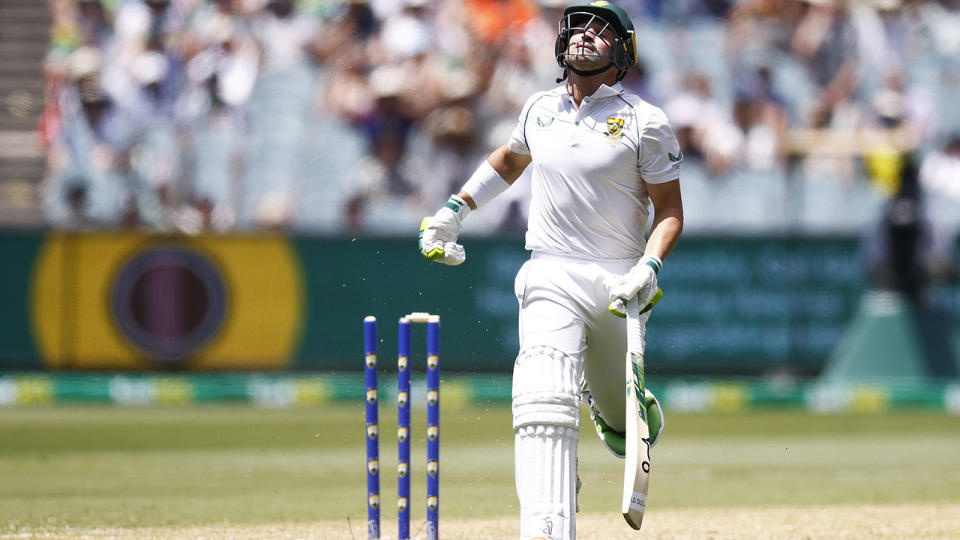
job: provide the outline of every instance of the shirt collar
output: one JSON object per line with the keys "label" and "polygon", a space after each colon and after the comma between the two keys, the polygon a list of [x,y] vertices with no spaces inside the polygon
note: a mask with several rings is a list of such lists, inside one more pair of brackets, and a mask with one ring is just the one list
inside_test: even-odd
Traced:
{"label": "shirt collar", "polygon": [[599,99],[616,96],[622,94],[624,90],[620,82],[616,82],[612,87],[605,84],[601,85],[597,90],[591,97],[595,99]]}
{"label": "shirt collar", "polygon": [[[587,96],[591,99],[602,99],[623,94],[624,92],[621,82],[616,82],[613,86],[609,86],[603,83],[591,96]],[[556,88],[556,91],[570,99],[573,97],[568,94],[565,84]]]}

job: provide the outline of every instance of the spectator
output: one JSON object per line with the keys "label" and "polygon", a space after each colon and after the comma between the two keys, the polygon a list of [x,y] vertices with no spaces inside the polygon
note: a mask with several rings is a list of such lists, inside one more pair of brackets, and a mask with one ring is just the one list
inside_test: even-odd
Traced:
{"label": "spectator", "polygon": [[527,0],[466,0],[465,4],[470,22],[470,31],[475,35],[482,45],[499,49],[509,35],[521,35],[523,27],[537,15],[537,5]]}
{"label": "spectator", "polygon": [[246,20],[232,6],[230,0],[219,0],[208,5],[192,18],[190,26],[193,38],[192,53],[186,67],[186,85],[179,109],[190,129],[187,140],[193,165],[186,194],[187,201],[202,217],[193,228],[230,229],[236,222],[241,193],[239,182],[245,162],[243,148],[248,134],[247,117],[249,103],[259,70],[259,52]]}
{"label": "spectator", "polygon": [[793,52],[806,63],[811,80],[815,83],[818,94],[809,113],[808,124],[816,128],[828,127],[834,122],[838,109],[856,90],[859,77],[859,49],[858,36],[853,24],[846,0],[828,1],[818,0],[808,0],[805,14],[794,32],[791,44]]}
{"label": "spectator", "polygon": [[[945,236],[960,234],[960,174],[960,132],[947,139],[945,145],[926,154],[920,164],[919,181],[924,192],[928,194],[927,198],[929,211],[932,221],[942,226]],[[946,237],[941,237],[943,242],[948,243]]]}
{"label": "spectator", "polygon": [[345,225],[348,230],[368,229],[383,232],[415,227],[423,211],[422,200],[418,192],[417,182],[426,177],[424,169],[417,159],[406,155],[404,131],[395,124],[375,131],[372,142],[372,154],[361,161],[356,167],[353,185],[355,190],[346,203]]}
{"label": "spectator", "polygon": [[103,89],[100,82],[101,54],[93,47],[80,47],[69,56],[69,80],[59,98],[58,108],[62,116],[62,124],[48,152],[48,173],[45,189],[45,200],[48,214],[54,223],[66,226],[79,223],[119,224],[131,195],[127,164],[130,136],[119,119],[115,105]]}
{"label": "spectator", "polygon": [[665,103],[664,110],[671,121],[685,157],[695,160],[702,160],[713,175],[724,175],[733,164],[742,143],[743,137],[726,108],[714,98],[710,81],[706,75],[699,73],[694,73],[687,76],[684,90]]}
{"label": "spectator", "polygon": [[742,142],[738,162],[751,170],[769,171],[781,169],[785,166],[787,132],[789,123],[788,113],[783,100],[773,88],[770,71],[764,66],[757,69],[738,92],[733,109],[733,118],[740,132]]}
{"label": "spectator", "polygon": [[261,68],[251,100],[250,137],[246,142],[248,159],[243,184],[244,203],[240,221],[242,225],[274,228],[291,226],[295,218],[295,202],[307,179],[303,177],[303,166],[307,159],[311,114],[316,88],[316,74],[313,66],[316,34],[319,28],[315,17],[295,11],[293,0],[270,0],[252,18],[252,31],[261,49]]}
{"label": "spectator", "polygon": [[433,111],[424,121],[424,132],[428,141],[416,150],[416,154],[423,156],[425,162],[430,164],[430,174],[421,179],[420,190],[425,200],[436,200],[455,192],[465,175],[469,176],[484,157],[485,147],[478,144],[477,135],[479,129],[475,114],[465,106],[453,106]]}
{"label": "spectator", "polygon": [[77,5],[77,18],[79,25],[80,35],[78,40],[80,44],[94,46],[102,50],[108,50],[112,44],[113,36],[113,28],[107,12],[100,0],[78,0]]}
{"label": "spectator", "polygon": [[935,281],[956,278],[956,271],[952,258],[952,235],[943,230],[940,224],[930,219],[920,180],[916,154],[903,154],[899,187],[894,196],[889,199],[878,227],[869,238],[865,252],[868,264],[875,281],[881,288],[899,292],[918,305],[925,305],[928,301],[928,288]]}
{"label": "spectator", "polygon": [[951,136],[942,149],[930,152],[922,161],[919,175],[920,183],[924,190],[936,197],[944,197],[952,200],[955,204],[960,205],[960,133]]}
{"label": "spectator", "polygon": [[629,72],[621,82],[626,91],[637,95],[649,103],[661,103],[662,101],[653,88],[649,76],[648,70],[646,64],[642,59],[638,59],[637,65]]}
{"label": "spectator", "polygon": [[[447,174],[469,161],[504,124],[513,124],[522,97],[559,76],[556,60],[542,42],[555,39],[558,14],[567,3],[554,0],[379,0],[298,4],[290,0],[119,0],[49,0],[53,24],[45,71],[45,106],[40,125],[49,163],[46,202],[51,222],[79,226],[127,224],[192,231],[246,227],[294,227],[329,232],[407,222],[413,209],[445,188]],[[751,191],[751,208],[789,208],[797,199],[802,227],[815,222],[824,230],[851,230],[849,225],[873,218],[829,210],[853,200],[863,214],[877,212],[864,172],[896,179],[899,148],[871,147],[860,168],[866,132],[898,130],[929,142],[960,131],[960,109],[952,105],[960,86],[960,42],[954,29],[960,16],[953,3],[921,1],[863,3],[844,0],[696,0],[673,4],[658,1],[626,2],[628,10],[646,15],[638,33],[644,61],[622,81],[629,90],[655,102],[660,93],[690,165],[691,203],[699,184],[704,201],[716,201],[718,192]],[[952,193],[946,179],[954,152],[949,145],[926,156],[921,181],[931,193]],[[358,188],[343,171],[355,170],[374,162],[407,182],[409,190]],[[931,214],[955,223],[955,198],[947,194],[928,201]],[[477,223],[477,233],[499,230],[501,214],[490,210],[490,223]],[[671,37],[681,35],[692,48],[674,55]],[[525,202],[519,197],[502,216],[523,214]],[[411,173],[425,160],[438,164],[430,174]],[[776,227],[767,216],[736,225]],[[377,210],[393,198],[400,203],[394,216]],[[780,175],[787,154],[803,165]],[[887,194],[898,186],[889,180]]]}

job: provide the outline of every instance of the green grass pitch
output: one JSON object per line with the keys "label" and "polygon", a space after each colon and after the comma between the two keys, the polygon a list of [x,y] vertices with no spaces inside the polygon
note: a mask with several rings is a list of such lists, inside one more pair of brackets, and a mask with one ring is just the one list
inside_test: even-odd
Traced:
{"label": "green grass pitch", "polygon": [[[364,406],[343,403],[301,408],[259,409],[246,406],[196,406],[179,408],[51,407],[0,409],[0,535],[42,530],[288,523],[320,521],[342,522],[358,538],[365,538]],[[671,414],[668,410],[666,432],[655,450],[648,516],[667,509],[861,504],[960,503],[960,418],[939,413],[917,412],[859,415],[813,415],[801,412],[775,411],[720,414]],[[518,512],[513,483],[512,435],[509,406],[500,403],[441,410],[441,531],[446,518],[514,518]],[[584,482],[580,503],[582,513],[606,513],[617,521],[623,464],[605,451],[586,422],[580,432],[580,472]],[[395,407],[381,404],[381,460],[383,521],[385,530],[395,521]],[[412,515],[415,522],[424,519],[424,411],[413,411]]]}

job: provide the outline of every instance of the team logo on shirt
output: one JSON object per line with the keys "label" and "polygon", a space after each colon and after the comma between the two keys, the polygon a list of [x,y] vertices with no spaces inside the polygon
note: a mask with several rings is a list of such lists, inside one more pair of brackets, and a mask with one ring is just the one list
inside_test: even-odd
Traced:
{"label": "team logo on shirt", "polygon": [[607,121],[607,130],[606,135],[610,137],[618,138],[622,137],[623,133],[622,129],[624,124],[624,119],[612,117],[608,117],[606,123]]}
{"label": "team logo on shirt", "polygon": [[542,117],[538,116],[537,119],[537,123],[539,127],[544,128],[548,127],[554,122],[555,118],[553,117],[547,117],[549,118],[545,119]]}

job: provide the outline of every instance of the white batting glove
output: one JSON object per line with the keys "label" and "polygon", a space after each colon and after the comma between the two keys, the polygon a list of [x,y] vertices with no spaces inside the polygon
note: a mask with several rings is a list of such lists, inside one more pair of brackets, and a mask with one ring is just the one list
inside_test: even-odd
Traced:
{"label": "white batting glove", "polygon": [[449,265],[459,265],[465,261],[465,251],[462,245],[456,242],[459,235],[462,221],[471,210],[464,200],[456,196],[451,196],[447,203],[433,217],[425,217],[421,223],[419,239],[419,245],[420,253],[427,259]]}
{"label": "white batting glove", "polygon": [[625,274],[611,276],[604,280],[604,284],[609,294],[610,301],[609,310],[616,315],[622,317],[626,316],[625,307],[626,301],[636,296],[639,300],[641,306],[647,306],[657,294],[658,290],[657,274],[662,265],[662,261],[654,256],[646,255]]}

